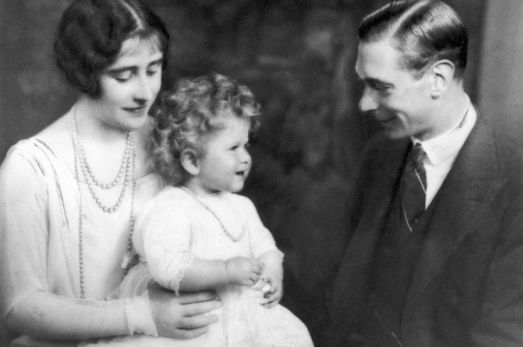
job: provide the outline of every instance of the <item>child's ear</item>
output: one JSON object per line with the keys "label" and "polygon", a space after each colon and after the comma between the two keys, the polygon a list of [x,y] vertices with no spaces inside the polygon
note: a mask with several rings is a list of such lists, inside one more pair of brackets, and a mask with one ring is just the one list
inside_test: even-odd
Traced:
{"label": "child's ear", "polygon": [[183,150],[180,157],[180,161],[182,166],[190,175],[194,176],[198,175],[200,170],[198,157],[195,151],[191,149],[187,149]]}

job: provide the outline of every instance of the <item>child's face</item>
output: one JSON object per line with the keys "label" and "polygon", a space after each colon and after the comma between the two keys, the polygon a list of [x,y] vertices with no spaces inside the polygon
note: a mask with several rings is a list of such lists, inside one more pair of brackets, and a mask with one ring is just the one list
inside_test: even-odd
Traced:
{"label": "child's face", "polygon": [[232,116],[228,116],[223,120],[224,128],[217,131],[209,136],[206,142],[204,155],[198,159],[200,171],[194,178],[194,183],[198,184],[200,189],[208,193],[214,193],[223,191],[234,192],[240,191],[243,187],[251,166],[251,157],[247,151],[250,123],[248,119],[242,119]]}

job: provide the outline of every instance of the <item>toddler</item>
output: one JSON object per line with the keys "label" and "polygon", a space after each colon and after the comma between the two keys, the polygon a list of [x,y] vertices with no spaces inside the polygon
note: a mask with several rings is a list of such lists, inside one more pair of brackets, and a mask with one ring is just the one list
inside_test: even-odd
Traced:
{"label": "toddler", "polygon": [[271,234],[263,225],[252,202],[248,198],[235,194],[242,190],[251,167],[251,158],[247,150],[250,132],[258,125],[259,106],[249,89],[222,75],[215,74],[190,80],[181,80],[174,91],[162,94],[152,112],[154,123],[151,151],[156,170],[169,185],[137,216],[133,244],[140,257],[140,263],[131,269],[122,286],[124,296],[146,289],[151,278],[162,286],[176,292],[189,291],[215,290],[223,305],[217,313],[220,319],[202,336],[188,340],[175,340],[141,335],[112,340],[111,346],[119,343],[126,346],[209,346],[213,347],[238,346],[302,346],[313,346],[307,327],[289,311],[278,303],[282,295],[282,253],[278,249]]}

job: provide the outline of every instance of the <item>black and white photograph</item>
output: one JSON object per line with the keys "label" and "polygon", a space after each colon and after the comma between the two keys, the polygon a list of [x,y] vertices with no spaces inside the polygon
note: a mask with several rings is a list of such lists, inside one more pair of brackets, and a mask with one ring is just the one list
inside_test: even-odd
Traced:
{"label": "black and white photograph", "polygon": [[3,347],[118,347],[523,347],[523,96],[523,0],[0,0],[0,343]]}

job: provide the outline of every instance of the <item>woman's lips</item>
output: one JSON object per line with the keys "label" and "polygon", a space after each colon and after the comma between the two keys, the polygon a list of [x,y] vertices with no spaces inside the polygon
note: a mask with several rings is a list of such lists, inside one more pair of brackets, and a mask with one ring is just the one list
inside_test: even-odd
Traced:
{"label": "woman's lips", "polygon": [[146,106],[144,104],[143,106],[131,107],[126,107],[122,108],[126,111],[131,112],[137,113],[135,112],[140,112],[144,110]]}

